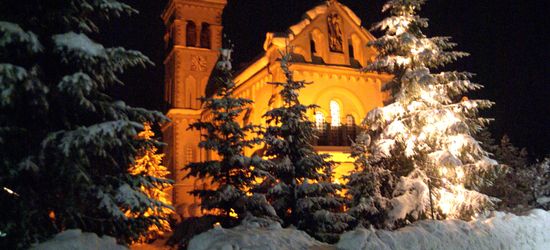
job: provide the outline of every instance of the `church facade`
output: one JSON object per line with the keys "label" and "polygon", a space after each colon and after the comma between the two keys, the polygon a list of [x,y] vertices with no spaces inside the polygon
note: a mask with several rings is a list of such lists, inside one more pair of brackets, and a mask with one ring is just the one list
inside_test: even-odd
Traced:
{"label": "church facade", "polygon": [[[376,57],[376,51],[366,44],[375,38],[361,26],[361,20],[346,6],[336,1],[330,0],[306,12],[303,20],[292,26],[284,33],[267,33],[263,47],[265,53],[235,75],[237,86],[236,95],[251,99],[255,102],[241,119],[243,123],[266,124],[262,117],[265,112],[281,103],[277,88],[268,82],[284,82],[285,78],[280,66],[281,51],[292,48],[292,61],[290,69],[294,72],[294,78],[312,83],[300,92],[300,101],[304,104],[315,104],[320,106],[309,114],[318,131],[319,138],[313,143],[318,151],[331,154],[338,165],[335,169],[335,181],[352,168],[352,160],[349,156],[349,146],[360,129],[358,125],[370,110],[383,105],[388,95],[382,89],[383,84],[390,80],[391,76],[372,73],[365,73],[358,70]],[[201,138],[199,132],[186,129],[204,115],[198,98],[212,92],[209,79],[218,58],[222,40],[221,16],[227,0],[170,0],[162,16],[166,27],[165,39],[167,52],[165,62],[165,100],[170,106],[167,115],[172,121],[163,127],[163,140],[167,145],[165,163],[169,168],[175,181],[172,194],[173,203],[178,214],[184,217],[200,215],[199,200],[187,193],[199,185],[208,185],[202,180],[184,179],[185,173],[182,169],[187,163],[208,160],[214,157],[197,146]]]}

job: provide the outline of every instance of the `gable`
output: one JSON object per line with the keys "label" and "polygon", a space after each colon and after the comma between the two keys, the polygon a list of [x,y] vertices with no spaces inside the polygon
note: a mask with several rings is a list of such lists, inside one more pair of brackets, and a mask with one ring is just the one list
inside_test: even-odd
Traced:
{"label": "gable", "polygon": [[268,33],[264,45],[264,50],[266,50],[266,56],[272,61],[280,57],[278,50],[283,49],[287,43],[294,47],[295,60],[307,63],[360,67],[365,66],[368,61],[372,60],[376,53],[375,50],[367,46],[368,42],[374,40],[373,36],[361,26],[361,20],[350,9],[336,1],[327,1],[327,2],[312,9],[305,13],[303,20],[289,28],[286,34],[282,34]]}

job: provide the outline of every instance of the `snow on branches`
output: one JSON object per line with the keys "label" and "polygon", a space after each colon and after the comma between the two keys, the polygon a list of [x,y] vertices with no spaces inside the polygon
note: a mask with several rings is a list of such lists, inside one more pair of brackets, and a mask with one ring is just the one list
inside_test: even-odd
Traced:
{"label": "snow on branches", "polygon": [[[370,43],[380,52],[376,60],[363,70],[388,73],[395,77],[386,85],[391,92],[391,104],[371,111],[363,122],[367,127],[368,143],[365,143],[367,159],[359,163],[370,167],[355,171],[372,171],[377,168],[388,169],[397,180],[393,192],[377,199],[388,200],[390,205],[385,207],[386,225],[395,225],[427,217],[468,219],[494,205],[495,200],[477,191],[481,187],[492,184],[496,163],[473,136],[490,121],[477,115],[480,109],[490,107],[492,103],[485,100],[471,100],[463,96],[469,91],[483,87],[470,81],[472,74],[465,72],[444,71],[439,73],[437,69],[468,54],[450,50],[456,45],[447,37],[427,37],[421,31],[428,26],[427,20],[415,15],[425,1],[414,0],[400,1],[391,0],[387,2],[383,9],[392,15],[379,23],[374,27],[385,32],[383,36]],[[360,153],[355,157],[363,157]]]}

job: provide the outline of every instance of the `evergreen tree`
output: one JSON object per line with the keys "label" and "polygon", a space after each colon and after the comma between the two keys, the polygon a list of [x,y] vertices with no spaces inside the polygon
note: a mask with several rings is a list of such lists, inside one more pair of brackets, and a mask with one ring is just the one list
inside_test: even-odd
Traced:
{"label": "evergreen tree", "polygon": [[379,228],[385,228],[388,214],[387,213],[390,207],[390,200],[392,196],[393,189],[395,188],[396,177],[391,170],[392,164],[370,164],[367,156],[370,139],[368,133],[362,132],[357,137],[351,148],[352,149],[351,156],[355,159],[353,171],[345,177],[347,181],[346,185],[350,208],[348,212],[355,220],[356,226],[361,226],[365,228],[372,226]]}
{"label": "evergreen tree", "polygon": [[281,88],[280,93],[283,102],[281,107],[277,107],[270,110],[264,115],[269,125],[266,129],[264,136],[266,147],[265,155],[271,162],[270,172],[273,177],[268,188],[268,197],[276,212],[286,225],[294,225],[323,241],[336,241],[339,234],[347,228],[347,222],[351,219],[347,215],[341,212],[343,205],[342,200],[336,192],[342,189],[340,185],[331,182],[333,162],[327,160],[328,155],[317,154],[311,143],[315,137],[313,123],[307,118],[307,111],[316,107],[315,105],[303,105],[298,101],[299,91],[306,86],[306,81],[295,81],[289,68],[290,54],[286,52],[281,61],[281,67],[286,77],[286,82],[276,82],[271,84]]}
{"label": "evergreen tree", "polygon": [[[41,241],[62,230],[73,228],[117,237],[121,242],[128,242],[139,237],[153,224],[158,222],[158,218],[145,216],[147,210],[162,207],[162,203],[146,196],[139,187],[163,181],[142,175],[135,176],[127,173],[142,142],[134,138],[144,122],[159,122],[165,119],[161,113],[128,106],[121,101],[115,100],[106,93],[106,89],[121,82],[117,76],[129,67],[152,64],[141,52],[127,50],[121,47],[107,48],[89,38],[89,34],[98,32],[96,23],[125,14],[135,14],[136,10],[118,1],[66,0],[53,1],[25,0],[21,1],[3,0],[0,4],[0,163],[0,202],[2,209],[0,216],[0,248],[25,248],[32,242]],[[135,215],[131,217],[124,215],[128,211]]]}
{"label": "evergreen tree", "polygon": [[499,209],[509,210],[526,209],[531,208],[535,203],[534,189],[537,172],[535,165],[530,165],[528,160],[526,148],[520,149],[514,146],[507,135],[503,136],[498,145],[495,145],[492,139],[485,139],[491,136],[488,131],[483,131],[478,137],[483,142],[482,147],[493,154],[495,160],[499,162],[502,171],[494,181],[494,185],[484,188],[482,192],[502,200],[499,203]]}
{"label": "evergreen tree", "polygon": [[536,206],[546,210],[550,210],[550,158],[546,158],[541,162],[535,165],[537,171],[537,175],[535,181],[534,189],[536,201]]}
{"label": "evergreen tree", "polygon": [[[166,192],[171,186],[168,176],[170,173],[165,166],[162,165],[164,154],[157,154],[158,149],[154,137],[155,135],[149,123],[145,123],[143,131],[136,136],[146,144],[140,149],[134,164],[129,170],[130,174],[135,175],[140,175],[146,177],[159,179],[162,181],[153,181],[147,186],[142,186],[141,189],[149,198],[159,201],[167,206],[162,207],[158,207],[154,210],[150,208],[146,213],[145,216],[158,218],[157,222],[149,227],[147,234],[140,237],[137,241],[142,243],[154,240],[166,233],[171,231],[169,220],[170,216],[174,213],[173,209],[170,205],[171,203],[169,194]],[[130,212],[129,216],[133,216]]]}
{"label": "evergreen tree", "polygon": [[191,193],[201,199],[201,208],[220,215],[220,219],[224,222],[231,219],[234,212],[238,219],[242,219],[249,213],[256,215],[276,216],[274,211],[267,203],[265,197],[259,194],[253,194],[250,190],[255,180],[265,178],[267,172],[263,171],[264,162],[257,154],[251,157],[245,156],[244,150],[258,144],[261,140],[255,136],[259,131],[259,126],[250,124],[240,125],[238,119],[252,102],[252,100],[233,96],[236,86],[233,80],[231,71],[232,67],[230,60],[231,50],[222,49],[222,58],[217,65],[219,76],[216,80],[217,88],[215,95],[211,97],[202,97],[203,106],[206,120],[200,120],[190,125],[190,129],[201,130],[203,139],[198,146],[213,153],[220,159],[201,162],[191,163],[184,168],[189,171],[186,177],[193,177],[203,179],[209,179],[213,189],[203,188],[194,189]]}
{"label": "evergreen tree", "polygon": [[364,70],[388,73],[395,77],[386,85],[391,92],[391,104],[371,111],[365,120],[370,141],[368,148],[368,168],[383,168],[391,170],[398,180],[390,198],[386,224],[395,226],[422,218],[457,218],[468,219],[477,213],[493,206],[493,199],[477,191],[482,187],[491,184],[491,178],[497,164],[473,137],[489,120],[478,117],[478,110],[491,106],[491,102],[484,100],[469,100],[461,95],[469,91],[483,87],[470,81],[472,74],[466,72],[446,71],[437,71],[440,68],[468,54],[450,50],[456,45],[447,37],[426,37],[422,32],[428,25],[428,20],[417,15],[425,0],[388,0],[382,10],[391,14],[374,27],[386,33],[382,36],[369,44],[380,52],[375,61],[367,66]]}

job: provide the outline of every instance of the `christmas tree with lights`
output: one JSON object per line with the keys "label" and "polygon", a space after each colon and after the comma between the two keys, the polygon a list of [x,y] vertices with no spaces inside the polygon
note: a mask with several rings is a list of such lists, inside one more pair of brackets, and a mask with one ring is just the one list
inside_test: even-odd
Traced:
{"label": "christmas tree with lights", "polygon": [[478,115],[480,109],[490,107],[492,103],[486,100],[471,100],[463,96],[469,91],[483,87],[470,81],[472,74],[467,72],[443,71],[439,69],[469,54],[451,50],[457,45],[452,43],[449,37],[428,37],[421,32],[428,27],[428,20],[417,15],[425,0],[388,0],[383,8],[383,12],[387,12],[391,15],[377,24],[374,28],[384,31],[384,35],[370,43],[379,53],[375,61],[368,65],[364,70],[393,74],[393,79],[385,85],[390,94],[389,105],[372,110],[365,119],[368,138],[366,163],[369,168],[382,168],[390,170],[397,180],[388,198],[388,205],[384,207],[385,224],[389,227],[397,226],[424,218],[442,219],[447,218],[469,219],[481,212],[494,206],[494,199],[477,191],[483,186],[490,185],[497,164],[473,137],[490,121]]}

